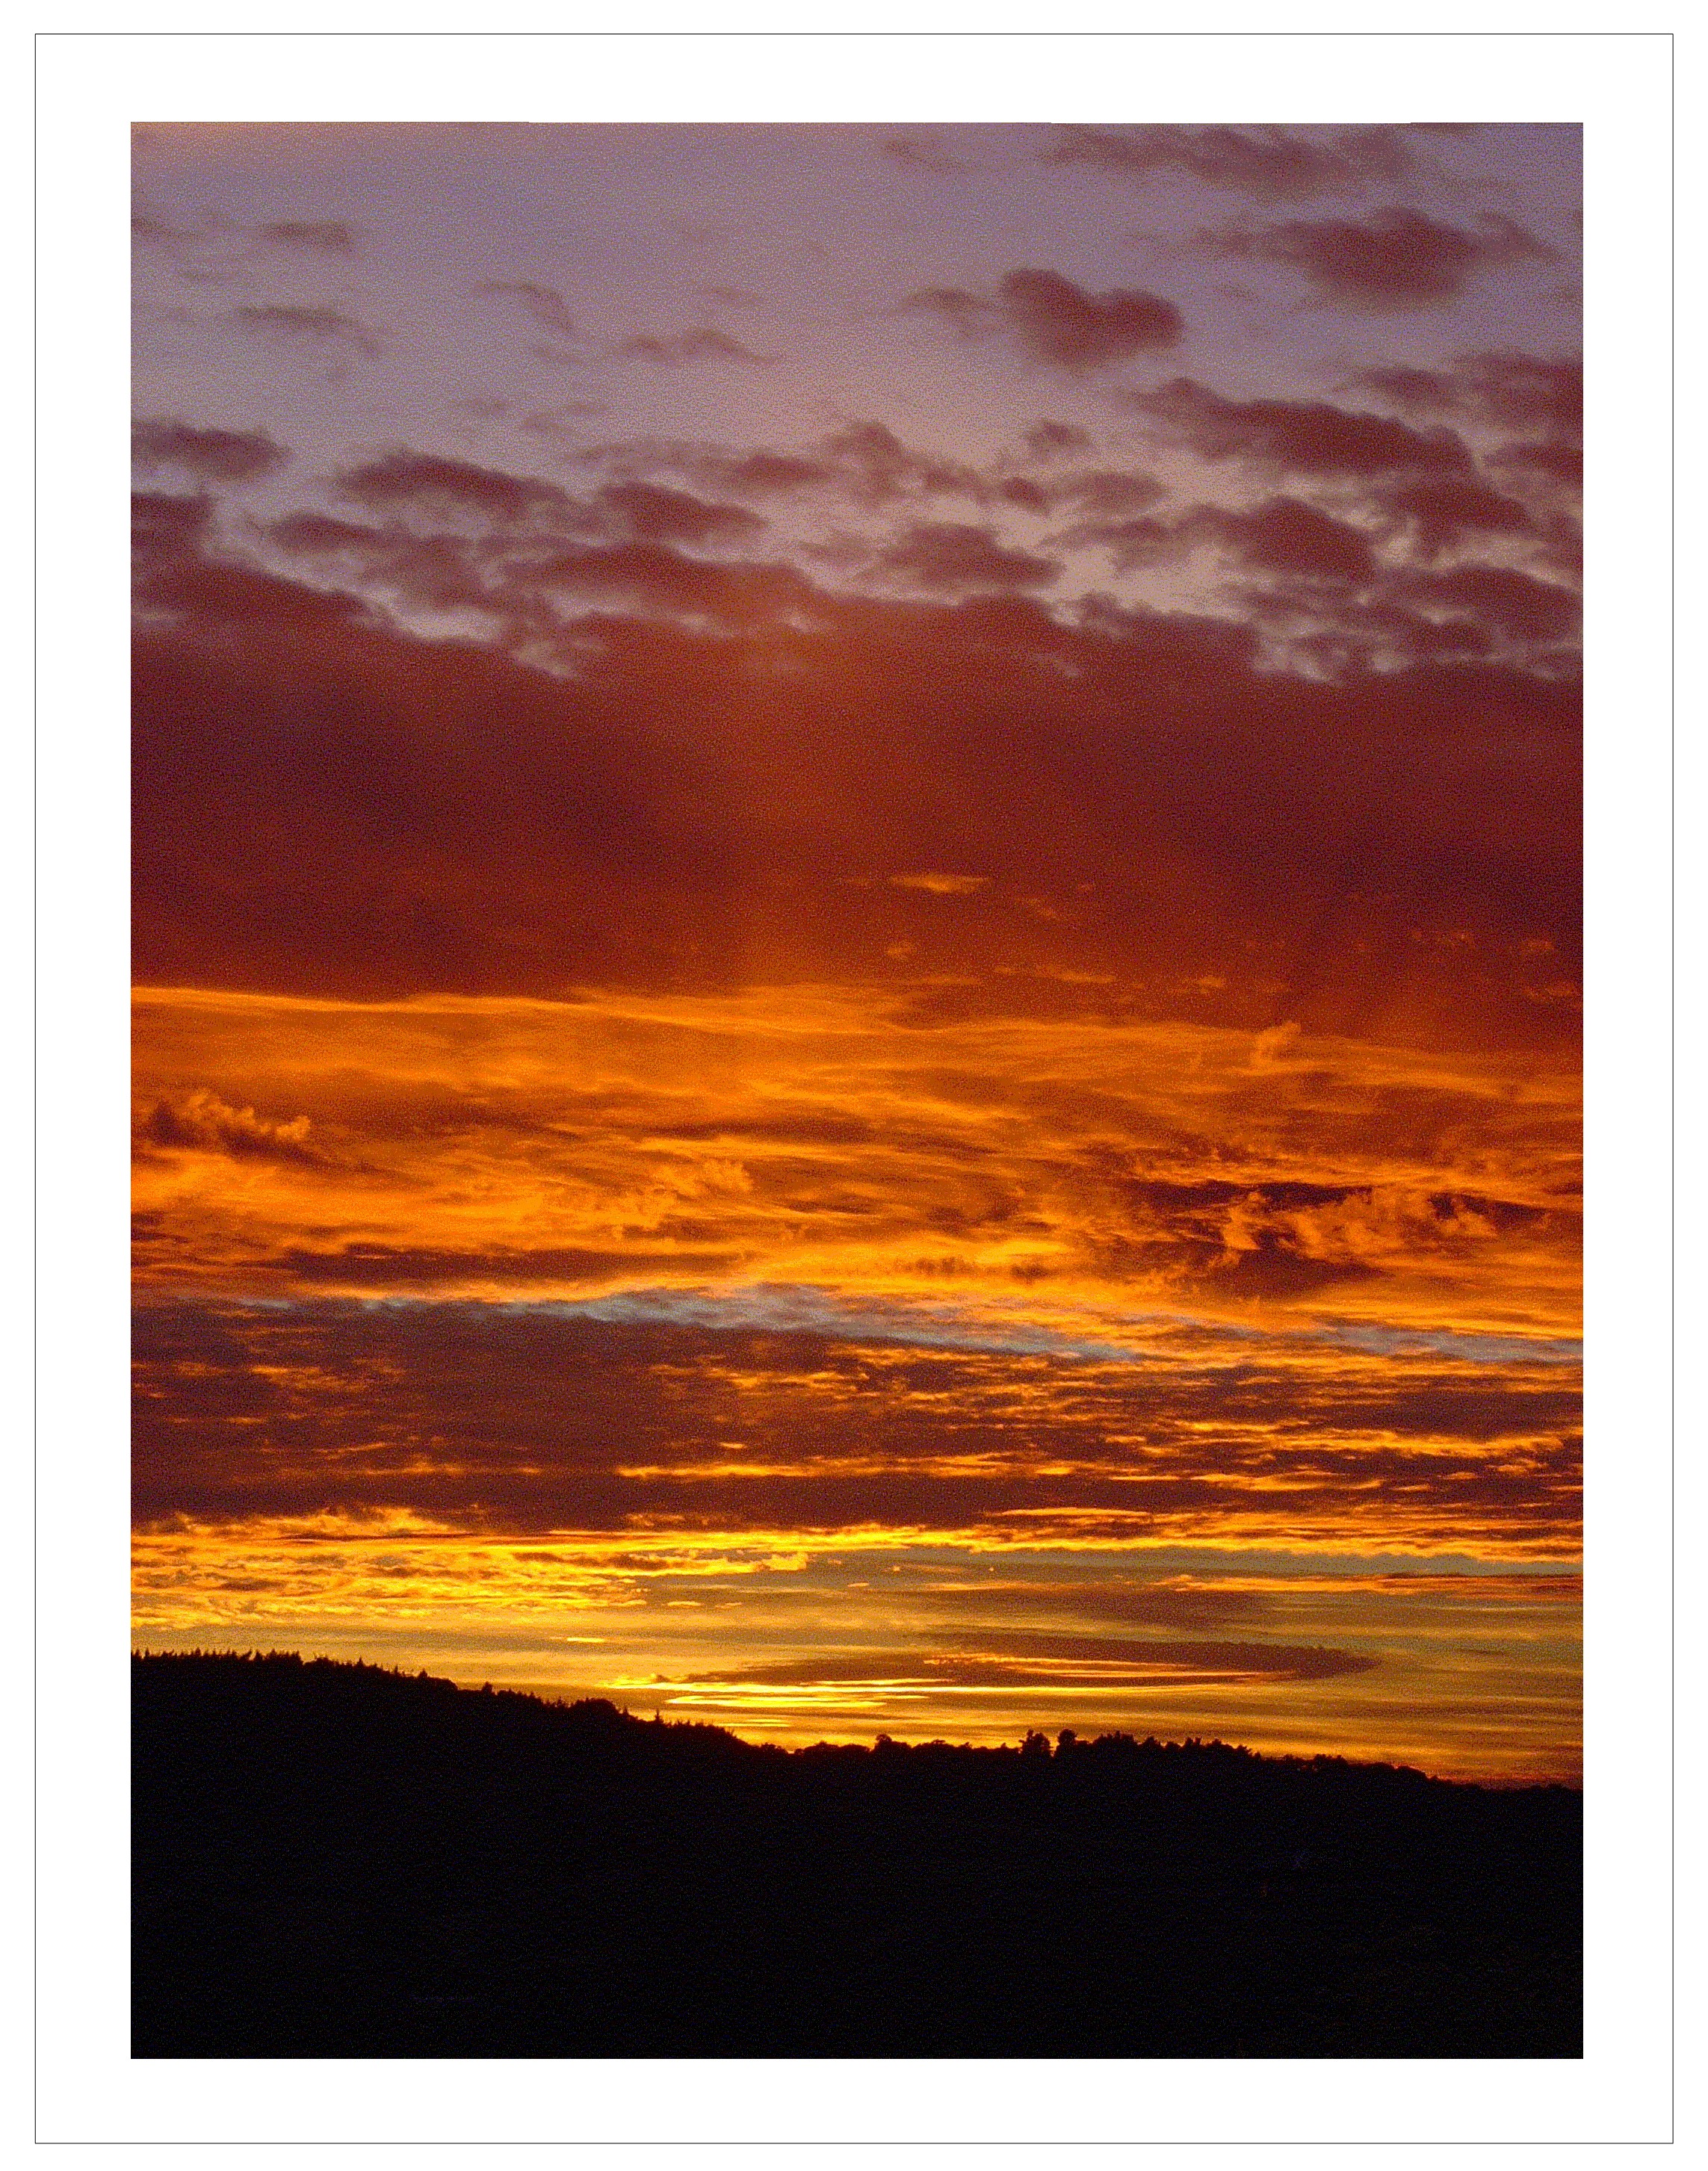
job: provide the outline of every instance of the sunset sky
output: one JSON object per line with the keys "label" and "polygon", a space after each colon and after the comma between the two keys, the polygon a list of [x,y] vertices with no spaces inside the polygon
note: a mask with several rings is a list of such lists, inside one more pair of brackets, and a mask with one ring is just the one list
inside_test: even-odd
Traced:
{"label": "sunset sky", "polygon": [[1570,126],[146,126],[135,135],[137,657],[134,745],[137,1642],[315,1650],[717,1721],[753,1738],[1007,1739],[1066,1725],[1394,1758],[1456,1776],[1579,1775],[1580,1189],[1579,137]]}

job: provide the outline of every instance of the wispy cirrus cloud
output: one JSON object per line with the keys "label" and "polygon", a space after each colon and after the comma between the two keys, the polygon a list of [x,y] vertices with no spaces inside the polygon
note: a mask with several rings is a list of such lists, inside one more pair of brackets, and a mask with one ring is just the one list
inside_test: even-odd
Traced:
{"label": "wispy cirrus cloud", "polygon": [[577,325],[560,290],[529,280],[484,281],[476,290],[481,294],[510,298],[518,303],[529,319],[541,329],[562,337],[574,337]]}
{"label": "wispy cirrus cloud", "polygon": [[641,360],[670,367],[697,363],[733,363],[769,367],[781,357],[755,351],[715,326],[696,326],[670,335],[637,332],[621,340],[615,351],[619,357]]}
{"label": "wispy cirrus cloud", "polygon": [[[473,1000],[369,1005],[151,992],[138,1003],[137,1086],[145,1108],[167,1110],[144,1142],[223,1152],[312,1143],[321,1169],[303,1190],[283,1166],[216,1210],[170,1166],[138,1173],[137,1205],[152,1217],[142,1268],[176,1286],[198,1248],[214,1285],[310,1291],[620,1295],[661,1282],[785,1284],[953,1305],[965,1332],[1013,1332],[1012,1307],[1069,1343],[1123,1344],[1138,1316],[1168,1310],[1272,1327],[1330,1317],[1553,1335],[1575,1324],[1577,1154],[1568,1081],[1519,1108],[1501,1104],[1512,1064],[1463,1057],[1457,1066],[1303,1035],[1096,1023],[1084,1016],[941,1016],[930,987],[884,993],[795,988],[739,999],[585,996],[577,1002]],[[932,914],[964,951],[996,901],[983,878],[959,873],[892,878],[897,910]],[[691,1110],[669,1081],[694,1050],[701,1080]],[[290,1118],[250,1119],[265,1083]]]}
{"label": "wispy cirrus cloud", "polygon": [[300,346],[342,346],[372,357],[379,352],[380,339],[374,330],[336,304],[243,303],[228,314],[228,320],[244,330],[279,343]]}
{"label": "wispy cirrus cloud", "polygon": [[1002,1556],[1050,1543],[1053,1527],[1128,1564],[1106,1605],[1073,1623],[1046,1588],[995,1605],[937,1606],[921,1643],[944,1649],[943,1611],[986,1614],[975,1650],[1067,1659],[1075,1637],[1161,1627],[1215,1633],[1255,1610],[1238,1600],[1172,1598],[1134,1580],[1148,1552],[1179,1547],[1571,1562],[1578,1459],[1572,1377],[1557,1365],[1480,1381],[1446,1359],[1383,1358],[1306,1344],[1197,1342],[1135,1363],[819,1332],[599,1319],[589,1307],[320,1301],[148,1305],[138,1314],[137,1492],[147,1529],[330,1514],[352,1530],[443,1529],[473,1541],[574,1542],[658,1530],[693,1552],[695,1531],[774,1545],[797,1531],[814,1550],[931,1543]]}
{"label": "wispy cirrus cloud", "polygon": [[255,229],[258,239],[274,247],[320,255],[346,256],[355,254],[359,230],[347,220],[324,218],[287,218],[263,222]]}
{"label": "wispy cirrus cloud", "polygon": [[876,148],[882,157],[902,168],[940,176],[962,175],[974,170],[971,161],[958,157],[948,148],[944,131],[913,128],[888,131],[878,139]]}
{"label": "wispy cirrus cloud", "polygon": [[1055,129],[1043,152],[1046,163],[1087,167],[1136,180],[1171,174],[1265,200],[1357,192],[1413,174],[1424,161],[1418,137],[1436,131],[1381,126],[1314,129],[1276,126],[1262,126],[1141,125],[1122,127],[1073,125]]}

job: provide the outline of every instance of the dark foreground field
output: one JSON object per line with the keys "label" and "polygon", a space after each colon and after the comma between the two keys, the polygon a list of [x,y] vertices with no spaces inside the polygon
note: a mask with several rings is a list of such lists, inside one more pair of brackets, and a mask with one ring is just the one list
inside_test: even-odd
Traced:
{"label": "dark foreground field", "polygon": [[1559,1788],[1493,1793],[1388,1767],[1262,1758],[1219,1745],[1161,1746],[1120,1736],[1046,1750],[755,1748],[717,1729],[635,1721],[600,1702],[567,1707],[321,1661],[192,1656],[134,1660],[134,2054],[140,2056],[1578,2056],[1580,2053],[1580,1798]]}

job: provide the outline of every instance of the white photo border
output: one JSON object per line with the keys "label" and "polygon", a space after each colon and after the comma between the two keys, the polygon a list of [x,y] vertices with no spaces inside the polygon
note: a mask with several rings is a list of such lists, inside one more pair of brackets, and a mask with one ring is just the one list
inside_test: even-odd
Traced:
{"label": "white photo border", "polygon": [[[656,9],[647,33],[447,34],[429,28],[447,10],[368,8],[352,34],[79,31],[38,40],[39,1444],[38,2138],[46,2142],[1074,2143],[1664,2142],[1671,2134],[1669,1402],[1671,40],[1666,34],[1338,34],[1369,12],[1334,8],[1329,31],[1103,35],[1132,8],[1085,8],[1083,30],[1034,31],[1032,10],[986,7],[985,28],[770,35],[781,9],[746,10],[744,27],[704,32],[702,8]],[[128,2058],[126,571],[120,477],[127,471],[128,132],[133,122],[199,121],[1581,121],[1585,128],[1588,401],[1587,793],[1587,2054],[1582,2061],[138,2061]]]}

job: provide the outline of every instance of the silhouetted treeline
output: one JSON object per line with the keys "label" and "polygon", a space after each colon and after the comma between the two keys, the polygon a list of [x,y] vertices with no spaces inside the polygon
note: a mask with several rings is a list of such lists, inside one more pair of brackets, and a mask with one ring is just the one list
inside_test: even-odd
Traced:
{"label": "silhouetted treeline", "polygon": [[1219,1744],[1029,1739],[1025,1749],[754,1746],[717,1728],[632,1719],[603,1701],[567,1705],[322,1660],[199,1654],[134,1659],[134,2055],[144,2056],[1575,2056],[1580,2054],[1581,1798],[1563,1788],[1484,1790],[1387,1766],[1262,1756]]}

